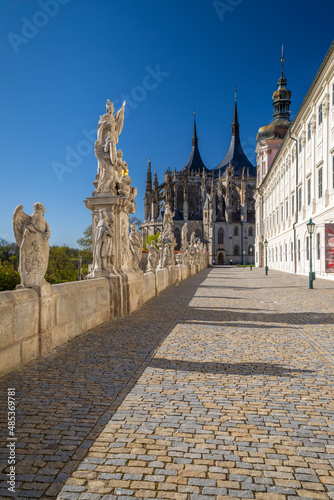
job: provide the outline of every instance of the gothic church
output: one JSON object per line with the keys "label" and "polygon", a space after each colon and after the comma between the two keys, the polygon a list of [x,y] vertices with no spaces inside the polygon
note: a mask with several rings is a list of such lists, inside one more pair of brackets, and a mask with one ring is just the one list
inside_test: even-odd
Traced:
{"label": "gothic church", "polygon": [[182,226],[188,224],[188,240],[194,230],[195,237],[205,244],[210,257],[210,263],[241,263],[245,260],[248,264],[253,252],[255,237],[255,211],[253,195],[256,183],[256,169],[247,158],[241,146],[237,108],[237,101],[235,97],[232,133],[229,149],[219,164],[214,168],[210,169],[204,164],[199,151],[195,115],[191,152],[186,164],[180,171],[167,169],[164,175],[164,182],[160,184],[155,170],[153,184],[152,183],[151,162],[148,163],[144,212],[144,222],[141,227],[143,240],[149,235],[161,232],[164,210],[167,202],[175,215],[173,230],[177,243],[176,250],[180,249]]}

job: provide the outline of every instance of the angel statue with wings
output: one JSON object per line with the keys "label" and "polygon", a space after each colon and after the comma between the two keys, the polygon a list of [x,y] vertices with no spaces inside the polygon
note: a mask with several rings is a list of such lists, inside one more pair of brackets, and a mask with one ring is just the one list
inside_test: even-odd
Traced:
{"label": "angel statue with wings", "polygon": [[21,286],[26,287],[40,287],[45,281],[44,277],[48,267],[50,228],[44,217],[45,209],[42,203],[38,202],[33,205],[34,213],[30,216],[23,211],[23,205],[16,206],[13,216],[13,226],[16,243],[20,248],[19,271],[21,279]]}
{"label": "angel statue with wings", "polygon": [[98,183],[97,192],[109,192],[113,190],[113,186],[115,182],[115,172],[112,171],[116,165],[117,159],[117,151],[116,147],[118,140],[123,128],[124,120],[125,100],[122,107],[115,115],[113,103],[108,100],[106,106],[106,113],[102,116],[100,118],[97,131],[97,140],[95,144],[95,154],[98,160],[98,172],[99,178]]}

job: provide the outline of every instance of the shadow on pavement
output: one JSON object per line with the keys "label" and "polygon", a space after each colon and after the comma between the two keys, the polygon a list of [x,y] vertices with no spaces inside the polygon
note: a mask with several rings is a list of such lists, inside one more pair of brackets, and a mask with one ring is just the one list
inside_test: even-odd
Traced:
{"label": "shadow on pavement", "polygon": [[[200,283],[205,280],[210,270],[208,269],[178,285],[177,292],[171,287],[149,301],[139,310],[128,316],[106,323],[58,348],[48,356],[38,359],[0,380],[0,391],[7,395],[7,387],[16,388],[16,473],[17,499],[52,498],[56,498],[57,494],[69,476],[78,465],[113,414],[140,377],[159,346],[170,333],[178,319],[193,297]],[[5,446],[8,437],[7,413],[3,404],[0,413],[0,435],[2,447],[0,451],[0,498],[7,498],[8,450]]]}
{"label": "shadow on pavement", "polygon": [[[208,309],[191,306],[189,312],[189,322],[202,322],[208,324],[224,324],[224,326],[235,326],[261,328],[261,323],[265,323],[264,327],[269,327],[267,323],[277,324],[284,325],[301,325],[334,324],[334,313],[328,313],[304,312],[288,313],[270,312],[266,313],[256,312],[257,313],[249,312],[246,313],[241,310],[232,311],[233,307],[219,310],[212,308]],[[181,320],[184,322],[188,320],[187,315]],[[253,324],[244,324],[248,322]]]}
{"label": "shadow on pavement", "polygon": [[152,368],[156,368],[164,370],[191,371],[192,372],[208,373],[233,374],[244,376],[262,375],[273,376],[293,376],[300,373],[313,373],[313,370],[293,369],[276,364],[255,362],[243,363],[226,363],[204,362],[195,362],[184,360],[176,360],[165,358],[159,358],[155,357],[151,361],[149,365]]}

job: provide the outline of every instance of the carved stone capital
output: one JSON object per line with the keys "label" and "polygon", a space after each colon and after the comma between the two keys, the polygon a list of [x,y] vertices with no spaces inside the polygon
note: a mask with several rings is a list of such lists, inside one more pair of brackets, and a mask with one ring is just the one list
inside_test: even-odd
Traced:
{"label": "carved stone capital", "polygon": [[328,115],[329,111],[329,95],[330,94],[326,93],[322,103],[323,115],[325,118]]}
{"label": "carved stone capital", "polygon": [[310,121],[311,129],[312,133],[314,133],[316,128],[316,118],[315,114],[312,114]]}
{"label": "carved stone capital", "polygon": [[301,136],[301,143],[303,148],[305,148],[306,142],[306,133],[304,129],[301,133],[300,138]]}

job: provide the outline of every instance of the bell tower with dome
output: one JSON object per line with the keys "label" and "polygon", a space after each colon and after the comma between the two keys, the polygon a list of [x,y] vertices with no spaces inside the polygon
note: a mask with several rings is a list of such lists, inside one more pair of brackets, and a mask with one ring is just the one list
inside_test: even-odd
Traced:
{"label": "bell tower with dome", "polygon": [[277,89],[273,94],[273,103],[274,109],[273,120],[269,125],[261,127],[258,131],[256,139],[257,143],[256,151],[257,155],[257,187],[259,187],[266,175],[281,144],[291,124],[290,115],[291,91],[287,89],[287,81],[284,75],[283,67],[284,61],[283,46],[281,59],[282,67],[281,75],[278,81]]}

